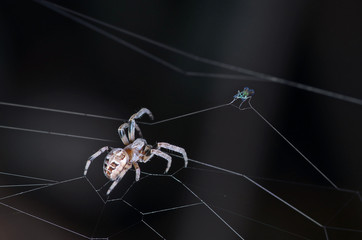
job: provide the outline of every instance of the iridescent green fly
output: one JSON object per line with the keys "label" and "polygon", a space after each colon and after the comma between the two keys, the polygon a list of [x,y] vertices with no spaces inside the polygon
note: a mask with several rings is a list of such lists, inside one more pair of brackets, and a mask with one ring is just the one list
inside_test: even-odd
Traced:
{"label": "iridescent green fly", "polygon": [[237,100],[237,99],[241,99],[242,102],[241,103],[239,107],[240,108],[243,103],[247,100],[251,98],[255,93],[255,91],[254,90],[247,87],[244,87],[243,91],[240,92],[238,89],[238,92],[235,96],[234,94],[234,98],[233,100],[230,104]]}

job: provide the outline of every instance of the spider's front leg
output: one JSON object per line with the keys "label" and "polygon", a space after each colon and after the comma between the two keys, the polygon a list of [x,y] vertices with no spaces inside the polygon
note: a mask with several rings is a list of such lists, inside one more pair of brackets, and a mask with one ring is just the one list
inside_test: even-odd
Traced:
{"label": "spider's front leg", "polygon": [[167,160],[168,164],[167,163],[167,168],[165,169],[164,173],[167,173],[171,166],[172,160],[171,156],[170,156],[167,154],[158,149],[152,149],[151,152],[151,158],[154,155],[161,157]]}
{"label": "spider's front leg", "polygon": [[188,158],[186,152],[183,148],[163,142],[161,142],[157,144],[157,149],[165,148],[166,149],[182,154],[185,162],[185,167],[187,167],[188,162]]}
{"label": "spider's front leg", "polygon": [[125,131],[125,129],[129,127],[129,124],[127,123],[123,123],[118,129],[118,133],[124,145],[128,145],[129,143],[129,141]]}
{"label": "spider's front leg", "polygon": [[102,148],[98,151],[89,157],[89,158],[86,163],[84,171],[84,175],[86,175],[89,167],[93,160],[103,153],[103,152],[108,151],[108,152],[111,151],[112,148],[108,146],[106,146]]}
{"label": "spider's front leg", "polygon": [[188,161],[187,155],[185,150],[183,148],[163,142],[164,143],[158,143],[157,145],[157,149],[151,149],[151,154],[143,160],[143,162],[147,162],[155,155],[163,158],[167,160],[168,162],[167,167],[164,173],[167,173],[171,166],[172,160],[171,156],[161,151],[160,149],[163,148],[177,152],[182,154],[185,162],[185,167],[187,167]]}
{"label": "spider's front leg", "polygon": [[[127,145],[135,140],[135,128],[141,137],[142,137],[142,133],[139,127],[135,121],[133,120],[127,123],[123,123],[118,129],[118,133],[124,145]],[[128,127],[128,138],[125,129],[127,129]]]}
{"label": "spider's front leg", "polygon": [[150,110],[146,108],[143,108],[141,109],[136,113],[131,116],[129,120],[130,121],[140,118],[145,114],[148,114],[151,119],[152,120],[153,120],[153,116]]}
{"label": "spider's front leg", "polygon": [[146,108],[143,108],[136,113],[131,116],[129,120],[129,127],[128,136],[130,141],[133,142],[135,139],[135,129],[137,129],[137,130],[142,137],[142,135],[140,129],[135,121],[136,119],[141,118],[144,114],[148,114],[151,119],[152,120],[153,120],[153,116],[150,110]]}

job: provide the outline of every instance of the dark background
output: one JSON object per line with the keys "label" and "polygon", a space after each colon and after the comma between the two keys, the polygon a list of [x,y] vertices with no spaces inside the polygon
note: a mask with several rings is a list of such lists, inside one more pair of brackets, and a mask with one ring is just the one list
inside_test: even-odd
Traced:
{"label": "dark background", "polygon": [[[0,101],[117,117],[126,119],[142,107],[148,107],[153,113],[156,121],[230,102],[234,94],[245,86],[255,89],[256,94],[252,101],[253,106],[339,187],[358,191],[362,190],[361,106],[270,82],[216,78],[189,77],[171,70],[119,44],[32,1],[1,1],[0,6]],[[113,1],[53,1],[63,6],[196,55],[358,98],[362,97],[362,1],[222,1]],[[362,229],[361,202],[355,194],[334,190],[313,168],[257,115],[251,110],[241,111],[230,106],[151,126],[141,125],[147,142],[166,141],[185,148],[190,158],[248,175],[322,224],[334,227]],[[327,239],[322,229],[284,205],[241,177],[186,168],[176,176],[202,199],[209,204],[245,239]],[[113,202],[105,207],[85,179],[7,199],[2,202],[87,236],[106,237],[137,224],[109,239],[160,239],[141,222],[138,213],[121,202]],[[85,160],[105,144],[122,147],[121,142],[105,143],[95,141],[1,129],[0,134],[1,149],[0,171],[57,180],[64,180],[82,176]],[[117,129],[121,122],[4,106],[0,106],[0,125],[118,140]],[[146,217],[145,221],[167,239],[237,239],[236,235],[203,205]],[[191,193],[170,178],[151,177],[135,185],[126,200],[141,211],[151,211],[198,202]],[[76,235],[1,206],[0,211],[0,239],[84,239]],[[187,71],[230,74],[234,72],[196,62],[112,30],[101,28]],[[106,182],[101,170],[102,158],[90,166],[89,179],[97,188]],[[361,239],[361,233],[328,229],[329,239]],[[141,169],[161,174],[165,166],[164,160],[155,158],[151,163],[141,165]],[[134,179],[134,173],[130,171],[116,189],[113,197],[121,196]],[[0,179],[2,185],[33,183],[37,182],[3,175]],[[1,197],[28,190],[28,188],[1,188]],[[182,160],[174,158],[172,173],[182,166]],[[326,186],[320,187],[293,184],[289,182]],[[265,178],[290,182],[270,181]],[[99,213],[103,209],[102,216],[98,222]],[[190,167],[202,167],[191,163]]]}

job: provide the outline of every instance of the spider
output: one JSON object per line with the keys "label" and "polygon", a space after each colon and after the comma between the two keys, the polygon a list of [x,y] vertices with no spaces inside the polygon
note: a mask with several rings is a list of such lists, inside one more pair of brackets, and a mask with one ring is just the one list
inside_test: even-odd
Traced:
{"label": "spider", "polygon": [[[151,111],[146,108],[143,108],[131,116],[128,122],[121,125],[118,129],[118,133],[125,147],[123,148],[114,148],[107,146],[103,147],[98,151],[89,157],[85,166],[84,175],[86,175],[89,167],[93,160],[105,152],[108,152],[104,160],[103,172],[107,178],[113,182],[107,192],[108,196],[132,166],[133,166],[136,172],[135,181],[139,180],[141,171],[138,162],[146,163],[155,155],[166,159],[168,162],[166,169],[164,173],[167,173],[171,165],[172,157],[160,150],[162,148],[171,150],[182,154],[185,162],[185,167],[187,167],[188,160],[186,152],[183,148],[163,142],[157,143],[157,147],[155,148],[148,144],[145,139],[141,138],[135,139],[135,129],[142,138],[142,134],[141,131],[135,120],[147,113],[152,120],[153,118]],[[128,129],[128,138],[125,129]]]}

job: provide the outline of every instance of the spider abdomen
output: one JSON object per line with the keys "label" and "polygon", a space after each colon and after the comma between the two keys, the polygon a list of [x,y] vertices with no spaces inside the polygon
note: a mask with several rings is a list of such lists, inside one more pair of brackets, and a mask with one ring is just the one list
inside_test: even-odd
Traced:
{"label": "spider abdomen", "polygon": [[109,153],[106,157],[104,161],[104,165],[103,168],[105,176],[109,179],[113,181],[117,179],[119,177],[124,177],[122,176],[121,176],[121,172],[126,169],[129,169],[132,165],[129,161],[129,157],[127,153],[122,149],[115,149]]}

